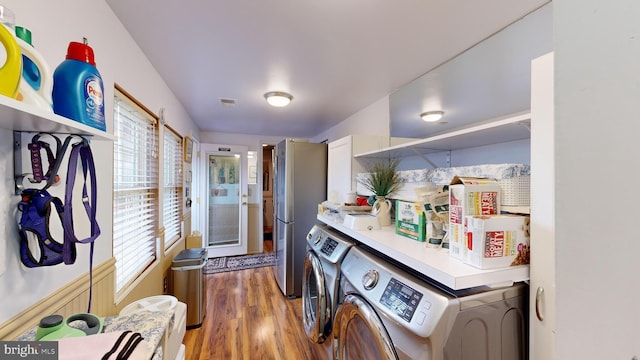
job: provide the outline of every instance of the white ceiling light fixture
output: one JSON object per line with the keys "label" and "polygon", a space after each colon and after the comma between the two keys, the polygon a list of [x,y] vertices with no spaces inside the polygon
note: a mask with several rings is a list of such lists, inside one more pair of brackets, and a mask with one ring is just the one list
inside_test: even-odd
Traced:
{"label": "white ceiling light fixture", "polygon": [[420,114],[420,116],[424,121],[429,122],[434,122],[439,120],[443,117],[444,113],[443,111],[430,111]]}
{"label": "white ceiling light fixture", "polygon": [[282,107],[286,106],[290,103],[293,98],[293,96],[285,92],[276,91],[272,91],[264,94],[265,98],[270,105],[276,107]]}

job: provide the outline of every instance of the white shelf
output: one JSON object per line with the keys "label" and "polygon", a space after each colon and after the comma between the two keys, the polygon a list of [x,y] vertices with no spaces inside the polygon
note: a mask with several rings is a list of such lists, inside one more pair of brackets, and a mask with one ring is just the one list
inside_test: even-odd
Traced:
{"label": "white shelf", "polygon": [[502,285],[506,283],[524,281],[529,280],[529,265],[523,265],[497,269],[482,270],[465,264],[461,261],[450,257],[446,250],[427,248],[423,242],[419,242],[396,234],[393,226],[385,227],[379,230],[365,231],[355,231],[325,216],[318,215],[317,219],[322,222],[374,249],[388,256],[422,274],[454,290],[458,290],[481,286]]}
{"label": "white shelf", "polygon": [[502,213],[503,212],[511,213],[516,214],[530,214],[530,207],[528,206],[511,206],[501,205],[500,209]]}
{"label": "white shelf", "polygon": [[113,135],[78,122],[32,106],[8,97],[0,95],[0,128],[17,131],[30,132],[42,132],[66,134],[89,135],[94,139],[99,140],[116,140]]}
{"label": "white shelf", "polygon": [[474,147],[525,139],[530,137],[530,120],[531,116],[529,112],[514,114],[507,117],[492,120],[481,124],[466,128],[455,130],[450,132],[389,147],[382,149],[354,155],[355,158],[398,158],[420,154],[424,155],[437,152]]}

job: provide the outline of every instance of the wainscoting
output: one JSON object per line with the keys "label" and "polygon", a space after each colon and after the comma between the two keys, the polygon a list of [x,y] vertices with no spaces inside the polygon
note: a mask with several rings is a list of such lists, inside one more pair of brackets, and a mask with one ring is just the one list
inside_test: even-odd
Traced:
{"label": "wainscoting", "polygon": [[[0,325],[0,340],[12,340],[37,325],[42,317],[53,314],[59,314],[65,316],[73,314],[86,312],[89,298],[89,274],[86,273],[67,285],[55,291],[49,296]],[[111,258],[93,269],[93,291],[91,313],[100,316],[108,316],[117,313],[114,302],[115,270],[115,259]]]}

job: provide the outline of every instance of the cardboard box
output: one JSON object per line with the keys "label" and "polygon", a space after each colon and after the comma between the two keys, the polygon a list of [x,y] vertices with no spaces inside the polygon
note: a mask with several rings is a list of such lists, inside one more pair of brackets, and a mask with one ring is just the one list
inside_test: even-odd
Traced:
{"label": "cardboard box", "polygon": [[[467,230],[467,256],[466,263],[481,269],[491,269],[504,267],[529,263],[528,253],[529,239],[529,217],[518,215],[496,215],[492,216],[466,216]],[[517,257],[521,258],[514,263]]]}
{"label": "cardboard box", "polygon": [[418,202],[413,202],[398,200],[396,200],[396,212],[395,217],[396,221],[396,234],[408,237],[415,240],[423,242],[426,240],[426,219],[422,204]]}
{"label": "cardboard box", "polygon": [[463,261],[467,258],[465,242],[465,226],[464,221],[466,216],[471,215],[496,215],[500,213],[500,202],[501,188],[497,181],[493,179],[464,177],[455,176],[452,180],[449,189],[449,255],[455,258]]}

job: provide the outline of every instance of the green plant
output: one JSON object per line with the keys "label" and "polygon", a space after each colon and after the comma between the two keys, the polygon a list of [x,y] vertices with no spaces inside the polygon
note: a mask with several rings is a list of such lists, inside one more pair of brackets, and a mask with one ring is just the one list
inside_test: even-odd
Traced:
{"label": "green plant", "polygon": [[398,159],[390,158],[388,159],[378,160],[365,166],[366,176],[360,181],[362,185],[377,196],[381,196],[385,197],[396,191],[400,185],[400,178],[396,170],[399,162]]}

